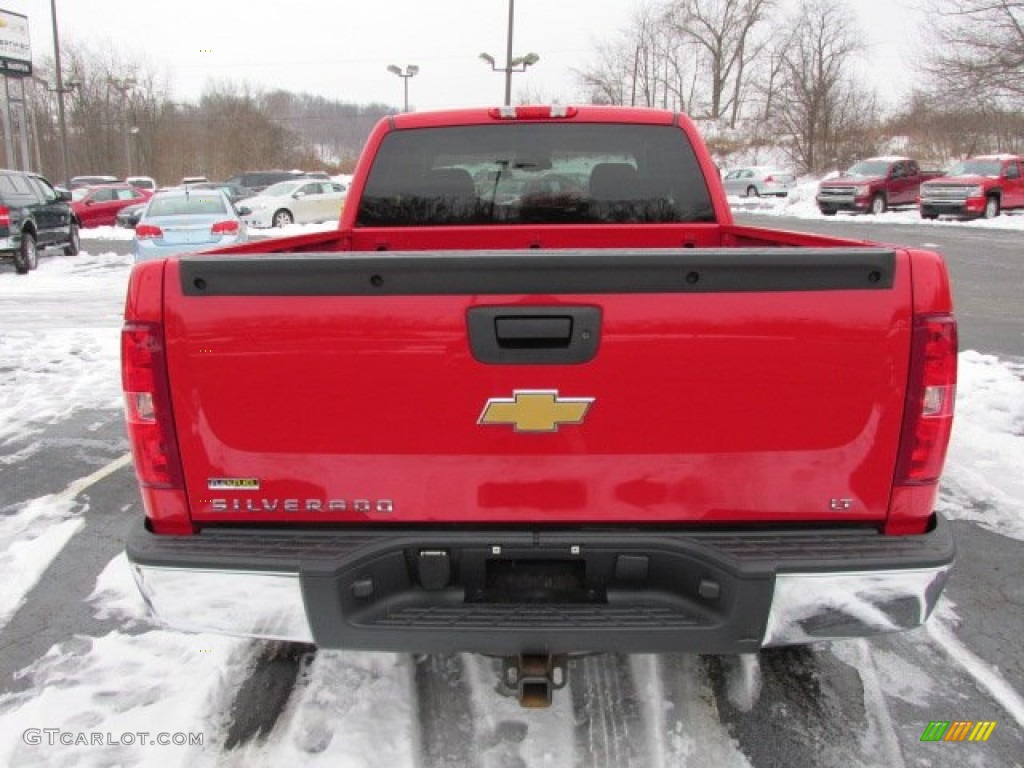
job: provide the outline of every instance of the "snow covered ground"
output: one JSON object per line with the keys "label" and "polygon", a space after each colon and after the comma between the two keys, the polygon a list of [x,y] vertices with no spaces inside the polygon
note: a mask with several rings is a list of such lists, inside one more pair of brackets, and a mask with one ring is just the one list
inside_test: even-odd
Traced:
{"label": "snow covered ground", "polygon": [[[230,725],[232,695],[267,651],[261,644],[210,635],[183,635],[150,628],[123,556],[118,556],[99,577],[90,602],[97,617],[117,619],[120,630],[55,647],[23,673],[34,683],[27,691],[0,696],[0,765],[19,766],[382,766],[401,768],[420,764],[413,745],[425,740],[424,712],[416,712],[411,692],[426,674],[441,686],[441,699],[469,698],[461,715],[443,727],[495,734],[481,745],[481,765],[567,766],[574,763],[573,744],[581,726],[573,712],[587,711],[589,696],[614,696],[620,684],[598,660],[581,664],[586,691],[557,699],[554,707],[542,715],[527,713],[494,693],[490,661],[466,657],[442,662],[386,654],[320,653],[303,665],[285,709],[271,733],[228,754],[221,750]],[[88,252],[95,236],[111,237],[112,232],[84,231],[86,252],[75,258],[44,257],[30,277],[0,274],[0,463],[17,465],[31,449],[33,435],[79,410],[119,408],[119,329],[130,256]],[[968,350],[961,353],[956,424],[940,503],[947,516],[968,518],[998,533],[1024,540],[1024,368]],[[625,709],[604,713],[607,740],[638,738],[653,745],[644,757],[621,764],[737,766],[751,765],[715,712],[706,680],[683,660],[639,656],[628,661],[632,678],[645,689],[641,714]],[[0,570],[6,577],[0,596],[0,630],[88,514],[73,483],[61,493],[29,500],[14,509],[0,510]],[[836,648],[837,660],[868,671],[865,684],[878,695],[922,700],[941,685],[908,661],[860,642]],[[726,672],[729,706],[746,712],[756,705],[763,671],[752,657]],[[1024,728],[1024,699],[989,664],[970,656],[975,680],[987,675],[1005,711]],[[811,215],[805,199],[756,202],[764,214]],[[949,643],[958,614],[947,602],[933,621],[936,644]],[[876,724],[880,755],[892,752],[893,725],[881,717]],[[82,734],[105,734],[103,745],[77,743]],[[1024,225],[1024,215],[976,225]],[[614,733],[630,723],[651,733]],[[909,222],[911,214],[893,213],[884,217]],[[420,668],[425,664],[450,664],[459,669]],[[172,746],[153,746],[157,738],[172,741]],[[915,219],[918,226],[944,225]],[[187,743],[199,733],[203,744]]]}

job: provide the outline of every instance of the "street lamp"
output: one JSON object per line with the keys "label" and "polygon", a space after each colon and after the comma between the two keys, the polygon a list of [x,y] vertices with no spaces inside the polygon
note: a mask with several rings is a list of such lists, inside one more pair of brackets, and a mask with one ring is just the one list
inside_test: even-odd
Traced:
{"label": "street lamp", "polygon": [[409,112],[408,89],[408,82],[410,78],[416,76],[419,71],[419,65],[407,65],[404,71],[399,67],[393,64],[387,66],[387,71],[403,79],[404,91],[404,103],[403,112]]}
{"label": "street lamp", "polygon": [[132,77],[121,78],[109,77],[108,82],[114,90],[120,94],[121,98],[121,112],[125,159],[127,170],[126,177],[132,176],[132,164],[130,144],[127,114],[127,94],[133,90],[137,83],[136,79]]}
{"label": "street lamp", "polygon": [[506,62],[504,67],[498,67],[493,56],[487,53],[481,53],[479,58],[489,64],[494,72],[505,72],[505,97],[504,102],[505,106],[511,106],[511,77],[513,72],[524,72],[530,66],[538,62],[540,58],[538,54],[531,52],[521,57],[512,58],[514,18],[514,0],[509,0],[509,14],[507,40]]}

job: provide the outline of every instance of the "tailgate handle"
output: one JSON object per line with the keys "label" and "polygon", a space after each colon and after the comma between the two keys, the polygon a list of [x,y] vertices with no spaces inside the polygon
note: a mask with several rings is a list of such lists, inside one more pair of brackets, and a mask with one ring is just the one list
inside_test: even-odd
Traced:
{"label": "tailgate handle", "polygon": [[589,306],[509,306],[472,307],[467,314],[467,327],[472,355],[480,362],[491,364],[575,364],[587,362],[596,355],[601,329],[601,308]]}
{"label": "tailgate handle", "polygon": [[572,316],[500,316],[495,318],[495,329],[498,346],[505,348],[567,348],[570,342],[572,331]]}

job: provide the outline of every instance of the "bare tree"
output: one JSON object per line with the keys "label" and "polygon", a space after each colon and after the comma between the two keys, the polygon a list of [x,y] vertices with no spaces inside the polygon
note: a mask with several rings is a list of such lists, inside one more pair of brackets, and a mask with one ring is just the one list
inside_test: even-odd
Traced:
{"label": "bare tree", "polygon": [[700,101],[699,94],[703,93],[703,75],[698,69],[703,65],[694,42],[680,36],[674,26],[668,23],[667,7],[656,0],[649,0],[638,7],[628,28],[615,39],[598,43],[595,61],[574,72],[587,100],[593,103],[656,107],[692,111]]}
{"label": "bare tree", "polygon": [[689,39],[702,50],[707,68],[709,95],[709,118],[720,119],[727,116],[730,127],[735,127],[741,111],[743,90],[747,83],[748,68],[759,54],[762,44],[756,39],[756,29],[775,6],[774,0],[679,0],[668,5],[666,13],[678,35],[684,39]]}
{"label": "bare tree", "polygon": [[[662,66],[663,52],[666,46],[659,21],[663,15],[660,7],[653,2],[646,2],[638,7],[627,30],[615,39],[597,44],[597,60],[581,70],[576,71],[577,80],[586,92],[588,100],[594,103],[641,106],[657,106],[660,88],[664,89],[664,79]],[[659,74],[663,75],[659,84]]]}
{"label": "bare tree", "polygon": [[916,155],[934,164],[944,164],[951,160],[982,153],[1003,152],[1018,154],[1024,152],[1024,111],[990,106],[986,108],[965,107],[964,103],[956,99],[949,99],[946,92],[935,94],[916,89],[911,95],[903,109],[887,121],[886,129],[889,134],[907,136]]}
{"label": "bare tree", "polygon": [[[128,59],[111,49],[98,50],[66,43],[62,48],[64,84],[75,84],[64,96],[68,121],[69,166],[72,174],[127,172],[129,165],[135,171],[143,171],[152,160],[154,148],[152,126],[161,102],[167,98],[168,89],[165,76],[154,71],[145,61]],[[42,171],[56,180],[62,173],[59,146],[59,133],[56,123],[56,94],[50,87],[54,81],[51,60],[40,66],[38,78],[46,84],[31,100],[36,133],[40,146],[39,156]]]}
{"label": "bare tree", "polygon": [[852,61],[863,49],[863,43],[848,9],[822,0],[803,0],[790,25],[793,33],[782,50],[777,50],[781,65],[773,118],[784,134],[791,159],[798,168],[809,171],[819,171],[836,162],[844,162],[868,141],[864,133],[874,122],[877,109],[875,96],[856,82],[850,72]]}
{"label": "bare tree", "polygon": [[932,0],[930,45],[926,55],[926,67],[935,87],[955,92],[959,97],[980,101],[996,99],[1019,110],[1024,93],[1024,0]]}
{"label": "bare tree", "polygon": [[613,42],[602,42],[597,45],[596,60],[588,64],[584,69],[574,70],[575,77],[584,94],[585,100],[591,103],[609,105],[620,105],[628,103],[629,93],[629,70],[628,55],[621,39]]}

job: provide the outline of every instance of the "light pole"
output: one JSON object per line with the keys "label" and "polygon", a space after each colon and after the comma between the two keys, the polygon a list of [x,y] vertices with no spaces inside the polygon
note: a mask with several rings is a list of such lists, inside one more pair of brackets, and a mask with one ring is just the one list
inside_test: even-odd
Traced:
{"label": "light pole", "polygon": [[497,67],[495,58],[487,53],[481,53],[479,58],[489,64],[493,71],[504,72],[505,76],[505,93],[504,102],[505,106],[511,106],[511,77],[513,72],[524,72],[530,66],[538,62],[540,58],[538,54],[531,52],[521,57],[513,58],[512,52],[513,48],[514,16],[514,0],[509,0],[509,11],[507,40],[506,61],[504,67]]}
{"label": "light pole", "polygon": [[416,76],[419,71],[419,65],[407,65],[404,71],[399,67],[395,65],[388,65],[387,70],[393,74],[403,79],[404,91],[404,103],[403,112],[409,112],[408,89],[408,83],[410,78]]}
{"label": "light pole", "polygon": [[119,78],[109,77],[108,81],[112,88],[120,94],[121,98],[121,105],[122,129],[124,144],[125,159],[127,170],[125,177],[132,176],[132,165],[129,133],[127,115],[127,95],[135,86],[137,82],[134,77]]}
{"label": "light pole", "polygon": [[[66,124],[64,105],[64,95],[66,91],[62,79],[58,25],[56,5],[56,0],[51,0],[51,8],[56,78],[56,89],[58,104],[58,116],[62,159],[63,183],[68,184],[70,179]],[[72,85],[69,83],[69,91]]]}

